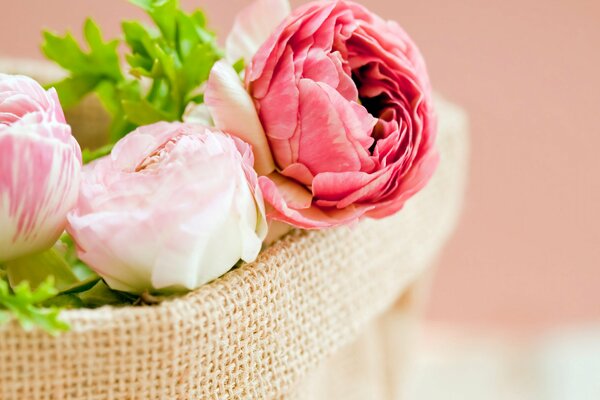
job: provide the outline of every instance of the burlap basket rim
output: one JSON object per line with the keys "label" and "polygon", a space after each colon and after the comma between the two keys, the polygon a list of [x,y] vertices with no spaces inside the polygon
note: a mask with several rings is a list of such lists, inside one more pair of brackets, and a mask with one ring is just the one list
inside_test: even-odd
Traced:
{"label": "burlap basket rim", "polygon": [[[201,303],[202,314],[209,314],[219,307],[219,302],[214,302],[216,293],[220,293],[223,287],[222,280],[227,279],[242,279],[250,275],[252,270],[270,262],[272,255],[277,254],[280,248],[286,246],[289,241],[314,233],[314,231],[293,230],[268,247],[262,250],[256,261],[249,263],[243,263],[220,277],[194,290],[187,293],[170,297],[157,304],[112,306],[108,305],[96,308],[67,309],[62,312],[60,317],[71,324],[71,331],[93,330],[108,319],[117,320],[121,317],[121,314],[136,318],[172,308],[180,309],[180,306],[192,300],[196,303]],[[83,320],[87,321],[85,325],[77,325]],[[199,308],[195,308],[192,313],[199,311]],[[210,298],[214,301],[201,301]]]}

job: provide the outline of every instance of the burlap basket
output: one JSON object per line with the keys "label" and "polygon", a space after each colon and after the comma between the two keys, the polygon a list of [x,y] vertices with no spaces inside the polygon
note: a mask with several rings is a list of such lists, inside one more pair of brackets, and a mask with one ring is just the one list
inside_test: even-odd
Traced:
{"label": "burlap basket", "polygon": [[[420,288],[430,266],[456,224],[465,184],[468,146],[466,117],[460,109],[439,98],[437,106],[440,120],[439,143],[442,161],[437,173],[425,190],[414,197],[397,216],[378,221],[368,220],[349,228],[307,232],[295,231],[265,250],[254,263],[245,265],[188,295],[156,306],[73,310],[62,314],[72,327],[71,331],[55,338],[39,331],[26,333],[13,323],[0,328],[0,400],[128,399],[397,399],[401,396],[403,372],[410,348],[410,333],[416,313]],[[67,116],[77,135],[94,138],[104,131],[106,120],[92,103],[87,103]],[[0,71],[25,73],[44,81],[55,78],[57,72],[44,63],[5,61],[0,63]]]}

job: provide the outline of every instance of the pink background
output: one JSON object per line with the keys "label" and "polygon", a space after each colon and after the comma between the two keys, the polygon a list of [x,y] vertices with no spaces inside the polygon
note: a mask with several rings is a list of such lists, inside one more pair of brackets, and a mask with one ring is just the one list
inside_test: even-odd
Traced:
{"label": "pink background", "polygon": [[[588,0],[364,0],[364,4],[381,15],[399,21],[419,44],[427,59],[434,86],[445,95],[468,110],[472,126],[472,161],[471,180],[464,217],[457,233],[442,256],[429,311],[431,319],[471,324],[528,329],[600,320],[600,129],[597,120],[600,115],[600,1]],[[39,57],[40,29],[45,26],[61,32],[67,28],[79,30],[85,16],[94,16],[111,36],[117,33],[119,18],[136,18],[141,14],[124,0],[0,0],[3,18],[0,27],[0,55]],[[189,8],[203,6],[220,34],[228,31],[234,12],[249,0],[182,1]]]}

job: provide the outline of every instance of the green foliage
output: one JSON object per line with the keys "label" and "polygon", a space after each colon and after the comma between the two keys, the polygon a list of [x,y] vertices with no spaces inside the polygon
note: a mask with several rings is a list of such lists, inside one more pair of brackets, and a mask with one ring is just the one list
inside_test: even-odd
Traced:
{"label": "green foliage", "polygon": [[135,303],[140,297],[111,290],[102,279],[77,257],[75,243],[68,234],[64,234],[56,246],[43,252],[26,256],[0,265],[0,325],[14,318],[27,330],[38,327],[53,335],[69,329],[68,325],[58,319],[61,310],[86,307],[91,308],[107,305],[119,305]]}
{"label": "green foliage", "polygon": [[77,278],[73,273],[69,265],[54,248],[50,250],[20,258],[13,261],[7,262],[5,266],[8,280],[11,287],[15,287],[26,280],[31,287],[36,288],[44,282],[52,275],[55,288],[60,291],[69,288],[78,282]]}
{"label": "green foliage", "polygon": [[98,158],[108,155],[111,151],[114,144],[110,143],[93,150],[87,149],[87,148],[82,150],[82,160],[84,164],[86,164]]}
{"label": "green foliage", "polygon": [[[148,27],[136,21],[122,22],[123,39],[128,48],[125,58],[129,68],[126,74],[122,71],[118,53],[119,40],[104,41],[99,28],[93,20],[89,19],[84,23],[84,36],[87,50],[82,49],[70,33],[60,36],[44,31],[43,53],[69,72],[69,76],[63,80],[54,84],[64,107],[71,107],[91,92],[95,92],[112,117],[111,134],[111,144],[138,126],[163,120],[168,121],[181,120],[186,107],[190,102],[199,103],[204,99],[200,94],[200,86],[205,82],[214,63],[222,57],[222,53],[216,44],[214,34],[207,29],[205,15],[200,11],[187,13],[180,9],[178,0],[129,0],[142,9],[151,17],[155,27]],[[102,151],[84,153],[87,162],[106,153],[105,147]]]}
{"label": "green foliage", "polygon": [[58,293],[52,278],[49,278],[32,290],[28,282],[24,281],[11,289],[7,281],[0,278],[0,323],[7,322],[14,316],[23,328],[23,329],[28,330],[38,327],[53,335],[69,329],[69,325],[59,319],[60,308],[52,306],[44,306],[45,302],[55,297]]}
{"label": "green foliage", "polygon": [[126,293],[115,291],[109,288],[104,281],[101,280],[96,282],[94,286],[87,290],[78,294],[78,298],[82,303],[82,305],[89,308],[93,308],[108,305],[114,305],[131,304],[138,300],[138,296],[132,295]]}

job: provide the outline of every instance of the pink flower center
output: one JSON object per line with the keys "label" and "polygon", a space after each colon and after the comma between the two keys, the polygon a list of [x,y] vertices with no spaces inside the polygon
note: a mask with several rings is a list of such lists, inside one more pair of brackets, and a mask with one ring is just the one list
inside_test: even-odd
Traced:
{"label": "pink flower center", "polygon": [[136,168],[134,172],[139,172],[147,170],[156,170],[168,157],[170,153],[179,141],[184,135],[179,135],[170,139],[157,148],[150,154],[141,161]]}

